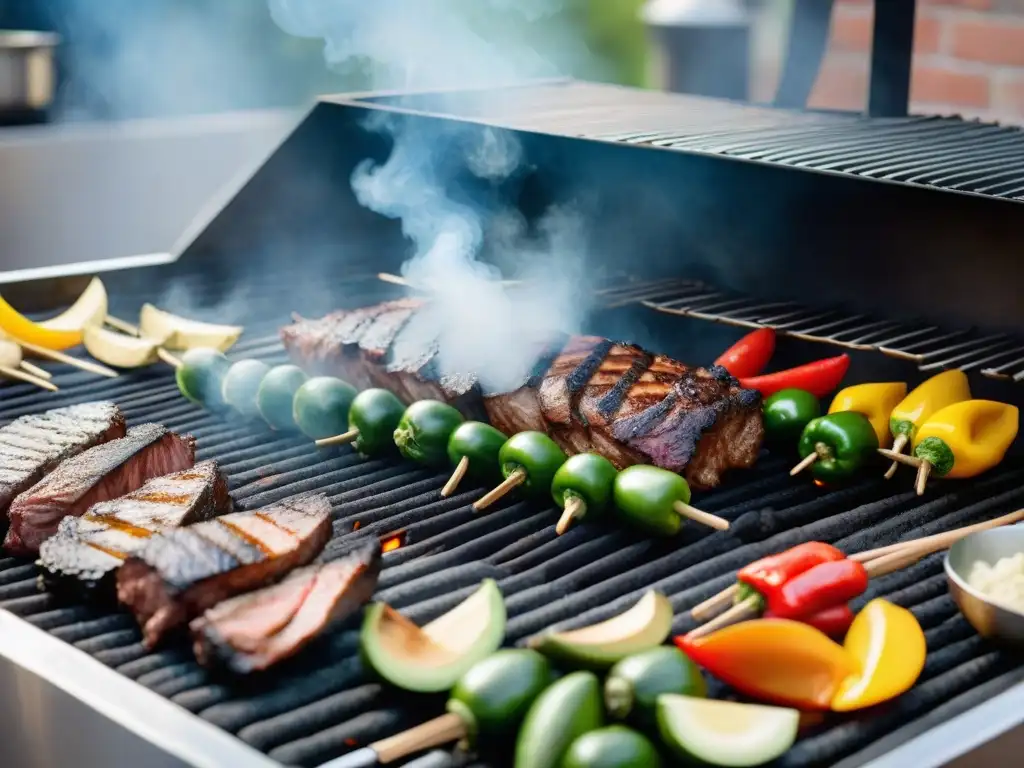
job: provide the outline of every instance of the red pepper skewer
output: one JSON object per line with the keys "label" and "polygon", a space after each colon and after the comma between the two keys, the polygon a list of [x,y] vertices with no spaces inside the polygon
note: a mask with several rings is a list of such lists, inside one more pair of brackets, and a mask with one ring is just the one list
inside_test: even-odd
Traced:
{"label": "red pepper skewer", "polygon": [[844,354],[838,356],[821,360],[783,371],[750,378],[740,377],[740,384],[743,388],[756,390],[766,397],[784,389],[793,388],[804,390],[816,396],[821,397],[837,389],[848,369],[850,360],[848,355]]}
{"label": "red pepper skewer", "polygon": [[775,331],[771,328],[760,328],[746,335],[728,349],[715,361],[715,365],[724,367],[733,376],[739,378],[756,376],[762,372],[770,360],[775,348]]}

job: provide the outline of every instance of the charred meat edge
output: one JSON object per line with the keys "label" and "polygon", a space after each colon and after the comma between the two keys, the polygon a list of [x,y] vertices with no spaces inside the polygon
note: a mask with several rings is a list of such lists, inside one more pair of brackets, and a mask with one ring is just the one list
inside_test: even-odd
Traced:
{"label": "charred meat edge", "polygon": [[80,516],[94,504],[122,496],[137,489],[152,478],[192,467],[194,463],[195,441],[191,435],[180,436],[157,424],[144,424],[130,428],[124,438],[96,446],[66,461],[41,481],[15,499],[9,510],[10,526],[4,545],[8,552],[21,555],[35,554],[43,541],[55,532],[61,519],[67,515]]}
{"label": "charred meat edge", "polygon": [[[325,495],[315,494],[250,512],[238,513],[155,536],[141,553],[128,559],[116,573],[118,600],[133,611],[143,628],[145,645],[152,647],[168,633],[225,599],[276,581],[293,569],[308,563],[319,554],[331,536],[330,505]],[[276,551],[240,529],[240,517],[255,518],[276,528],[276,537],[291,537],[295,544],[285,552]],[[189,564],[181,559],[202,558],[197,565],[202,578],[175,581],[174,572],[187,572]],[[302,515],[303,530],[297,531],[279,524],[275,516]],[[184,546],[180,547],[172,540],[183,536]],[[203,526],[215,526],[216,530],[205,530]]]}
{"label": "charred meat edge", "polygon": [[238,675],[266,669],[294,655],[311,642],[354,613],[369,600],[375,590],[381,567],[381,549],[379,541],[375,540],[332,562],[306,567],[294,572],[280,583],[220,603],[190,623],[195,656],[203,666],[222,666]]}

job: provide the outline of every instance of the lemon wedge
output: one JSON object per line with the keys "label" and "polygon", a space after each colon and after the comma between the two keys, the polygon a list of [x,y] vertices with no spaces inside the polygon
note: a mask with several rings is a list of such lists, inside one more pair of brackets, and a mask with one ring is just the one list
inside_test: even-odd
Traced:
{"label": "lemon wedge", "polygon": [[98,326],[87,326],[83,333],[83,342],[88,353],[105,364],[121,368],[135,368],[151,364],[158,359],[158,349],[160,345],[157,340],[146,338],[137,338],[106,330]]}
{"label": "lemon wedge", "polygon": [[108,308],[108,296],[104,285],[100,279],[94,277],[83,292],[71,307],[61,314],[53,318],[39,323],[41,327],[56,331],[82,331],[86,326],[102,325],[107,314]]}
{"label": "lemon wedge", "polygon": [[139,326],[141,336],[161,340],[163,346],[173,349],[184,350],[200,347],[214,348],[224,352],[236,343],[244,329],[240,326],[218,325],[193,320],[168,313],[148,303],[142,306]]}

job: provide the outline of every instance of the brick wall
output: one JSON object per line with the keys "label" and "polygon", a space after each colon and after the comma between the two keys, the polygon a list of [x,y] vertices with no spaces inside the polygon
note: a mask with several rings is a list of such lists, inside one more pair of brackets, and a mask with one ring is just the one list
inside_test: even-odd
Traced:
{"label": "brick wall", "polygon": [[[1024,124],[1024,0],[918,0],[911,97],[913,111],[920,113],[961,114]],[[812,94],[811,105],[818,107],[859,110],[865,107],[868,81],[868,58],[872,28],[873,0],[838,0],[833,16],[829,51]]]}

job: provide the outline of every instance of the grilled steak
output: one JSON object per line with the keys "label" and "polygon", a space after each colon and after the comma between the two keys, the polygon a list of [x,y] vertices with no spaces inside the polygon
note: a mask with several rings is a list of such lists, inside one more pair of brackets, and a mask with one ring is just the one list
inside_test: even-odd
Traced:
{"label": "grilled steak", "polygon": [[[743,388],[721,367],[709,369],[693,367],[630,345],[588,336],[558,338],[539,348],[538,363],[522,386],[507,393],[481,393],[475,375],[437,377],[433,365],[437,347],[428,334],[417,333],[417,313],[425,312],[422,303],[406,299],[352,312],[338,312],[318,321],[300,320],[280,332],[292,359],[303,368],[321,371],[326,363],[336,375],[389,389],[406,402],[425,397],[449,402],[471,418],[482,409],[493,426],[509,435],[528,430],[545,431],[569,453],[597,451],[621,468],[639,463],[650,463],[683,474],[695,489],[715,488],[726,470],[754,464],[764,435],[759,393]],[[330,329],[343,326],[350,330],[345,344],[334,343]],[[416,350],[417,340],[424,340],[419,355]]]}
{"label": "grilled steak", "polygon": [[263,670],[293,655],[337,623],[350,616],[369,600],[375,590],[381,567],[381,550],[379,542],[375,540],[328,564],[313,565],[294,572],[280,583],[221,602],[190,623],[195,655],[201,664],[208,666],[220,665],[238,674]]}
{"label": "grilled steak", "polygon": [[256,511],[235,513],[187,527],[167,530],[151,538],[142,551],[129,558],[117,572],[117,594],[120,601],[133,611],[143,629],[145,643],[152,647],[171,630],[183,625],[224,599],[271,583],[295,568],[307,564],[321,551],[330,536],[330,506],[325,496],[315,495],[273,505]]}
{"label": "grilled steak", "polygon": [[65,517],[58,525],[57,532],[40,546],[41,584],[49,588],[73,585],[80,591],[91,594],[108,587],[113,574],[126,558],[139,552],[153,535],[165,529],[191,524],[230,512],[232,504],[225,480],[214,461],[205,461],[190,468],[150,480],[137,490],[125,496],[93,505],[82,517]]}
{"label": "grilled steak", "polygon": [[50,410],[42,414],[20,417],[0,430],[0,517],[4,516],[14,498],[35,484],[64,460],[92,447],[125,436],[125,419],[117,407],[111,402],[96,402]]}
{"label": "grilled steak", "polygon": [[55,532],[61,519],[67,516],[80,516],[96,503],[120,497],[137,489],[152,478],[192,467],[194,463],[195,440],[190,436],[178,436],[160,425],[145,424],[131,428],[123,438],[96,446],[60,464],[53,472],[13,501],[9,510],[10,528],[4,543],[5,550],[13,554],[34,554],[41,543]]}

